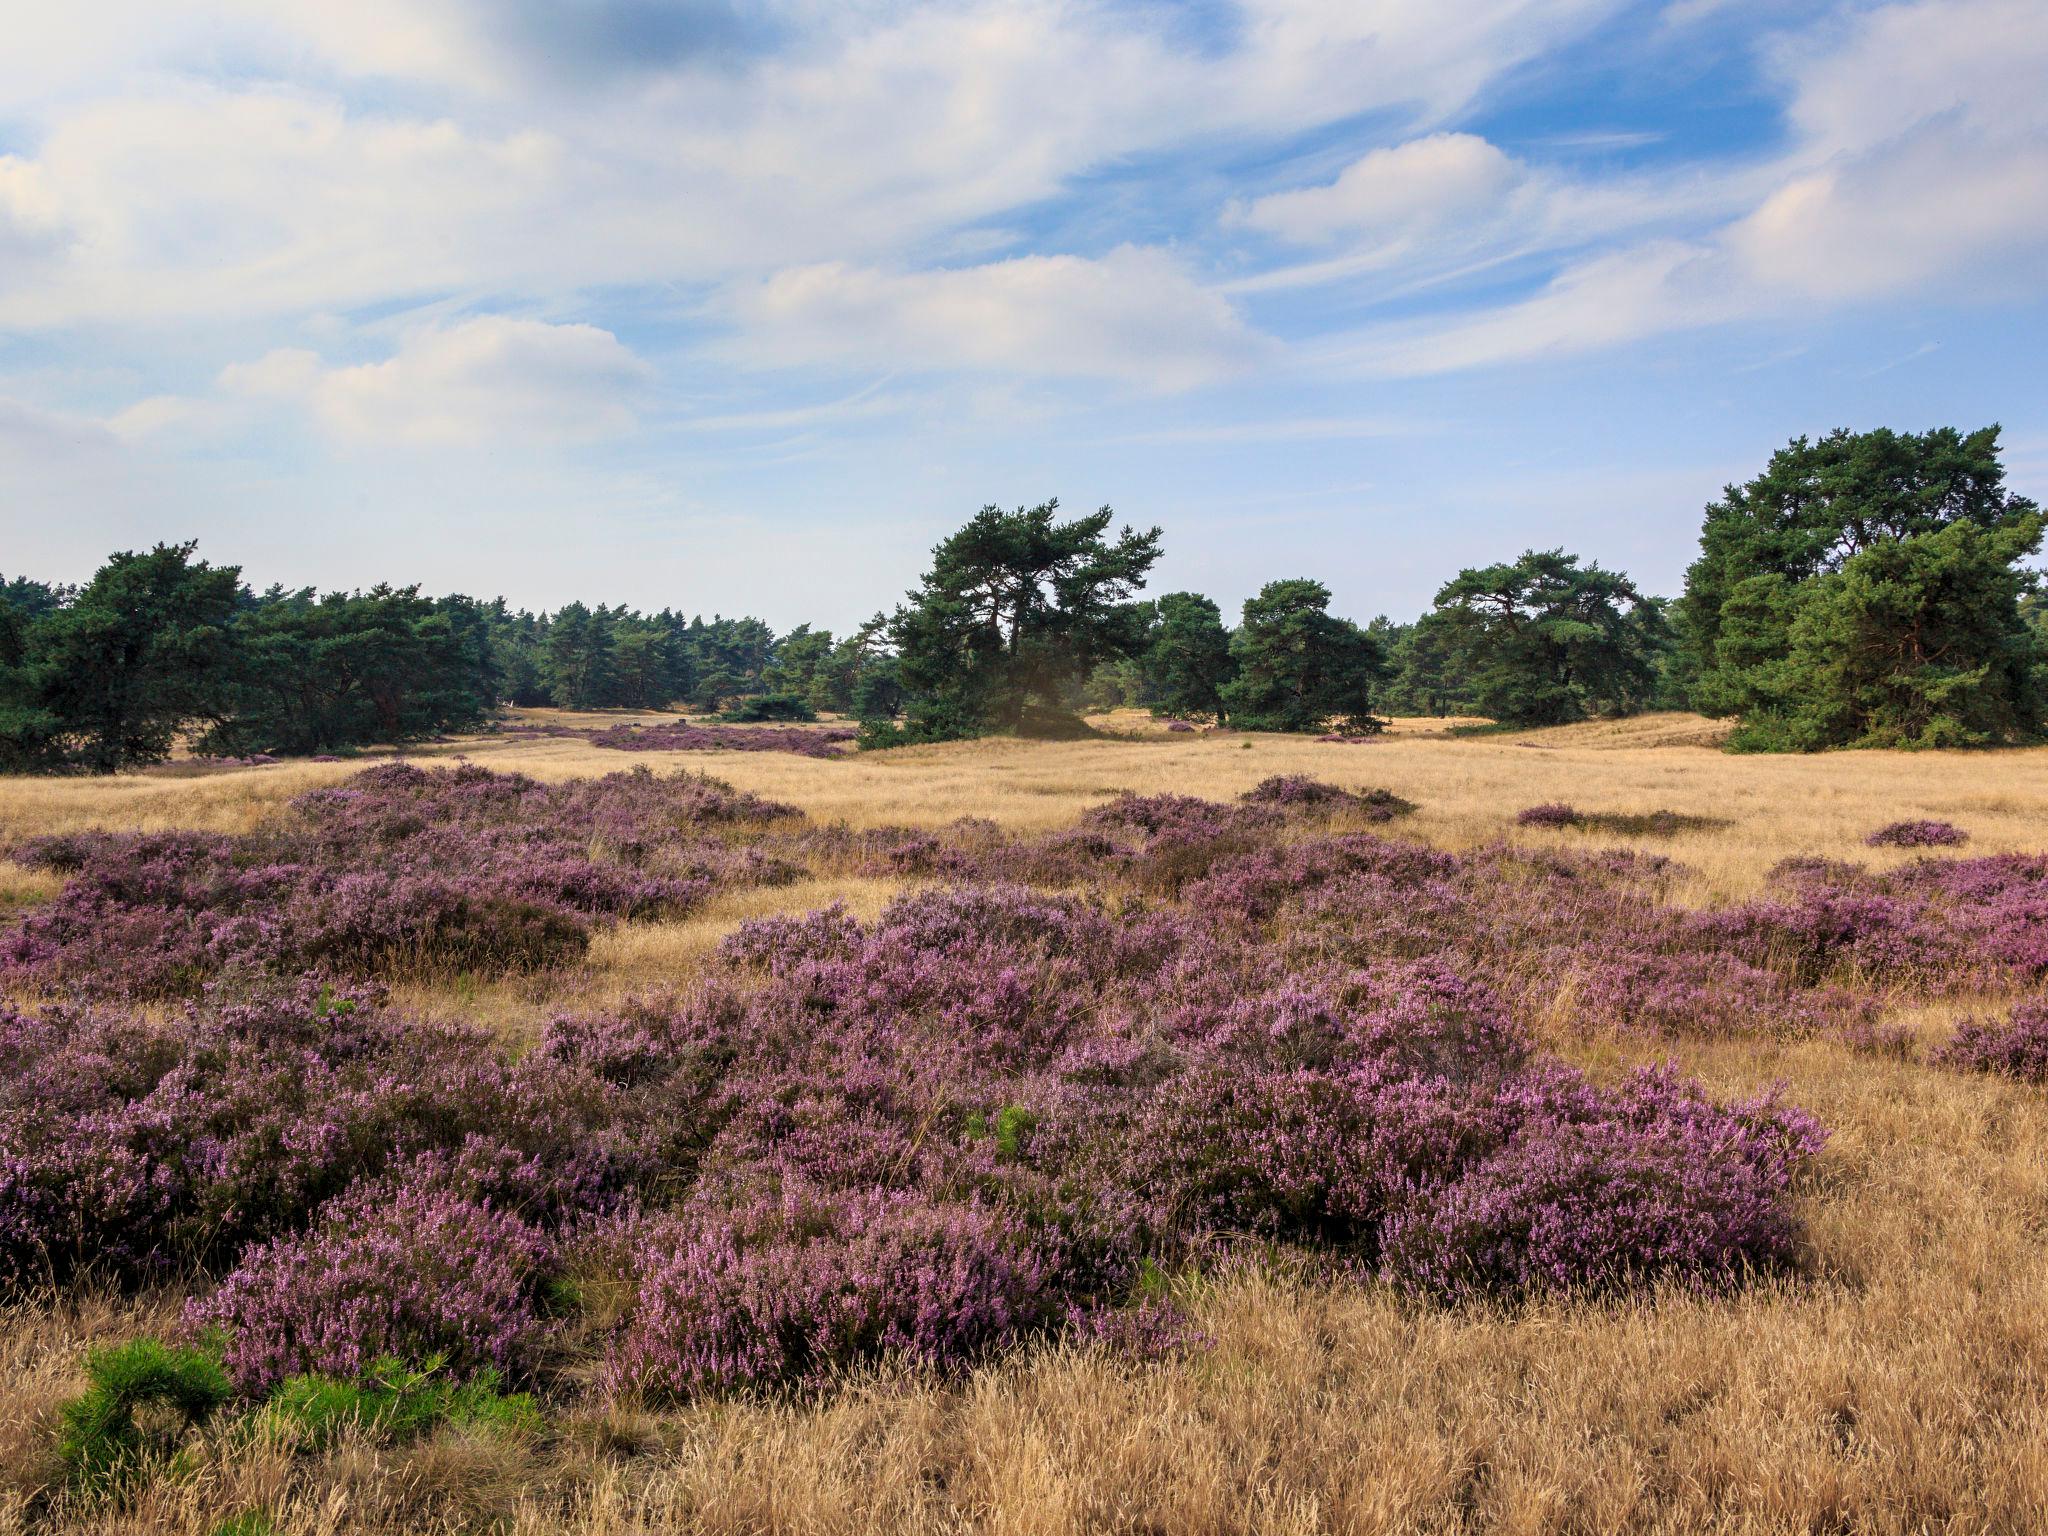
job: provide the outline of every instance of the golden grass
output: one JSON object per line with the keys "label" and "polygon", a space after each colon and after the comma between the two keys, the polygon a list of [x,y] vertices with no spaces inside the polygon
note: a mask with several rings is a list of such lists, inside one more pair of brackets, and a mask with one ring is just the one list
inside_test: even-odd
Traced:
{"label": "golden grass", "polygon": [[[933,826],[964,816],[983,816],[1020,832],[1056,828],[1121,789],[1228,797],[1275,773],[1305,773],[1349,787],[1384,786],[1422,806],[1403,828],[1445,847],[1464,847],[1498,838],[1627,845],[1670,854],[1695,869],[1700,900],[1752,893],[1771,864],[1795,852],[1885,864],[1913,858],[1912,851],[1868,849],[1862,839],[1883,823],[1916,816],[1956,821],[1972,834],[1971,853],[2037,849],[2048,826],[2048,750],[1959,753],[1862,752],[1811,756],[1732,756],[1711,747],[1724,728],[1699,716],[1669,714],[1511,734],[1450,738],[1438,721],[1399,721],[1385,740],[1357,746],[1232,732],[1171,734],[1135,711],[1097,718],[1112,737],[1067,743],[991,739],[821,760],[780,753],[620,753],[571,738],[471,738],[414,752],[419,758],[458,756],[551,780],[647,767],[708,772],[747,790],[796,804],[820,822]],[[0,845],[37,833],[97,828],[246,830],[293,795],[356,771],[349,764],[290,764],[186,778],[0,779]],[[1554,799],[1591,811],[1644,812],[1660,809],[1726,819],[1730,826],[1663,837],[1517,830],[1512,816],[1529,805]],[[526,718],[599,725],[651,717],[529,711]]]}
{"label": "golden grass", "polygon": [[[282,1533],[507,1531],[615,1536],[653,1532],[1302,1533],[2048,1532],[2048,1094],[1811,1042],[1679,1045],[1680,1064],[1730,1094],[1779,1080],[1834,1131],[1805,1208],[1812,1253],[1807,1276],[1717,1300],[1670,1294],[1618,1304],[1448,1310],[1405,1302],[1371,1286],[1315,1284],[1274,1272],[1183,1284],[1213,1349],[1138,1367],[1065,1346],[1031,1351],[953,1385],[868,1374],[814,1401],[724,1401],[659,1415],[573,1405],[540,1444],[442,1436],[408,1449],[355,1444],[296,1461],[269,1447],[200,1446],[190,1476],[158,1483],[125,1513],[35,1506],[53,1404],[76,1386],[82,1344],[165,1324],[165,1303],[81,1298],[0,1318],[0,1530],[207,1532],[224,1516],[260,1508]],[[1713,727],[1685,716],[1552,732],[1456,739],[1407,728],[1372,746],[1165,734],[1066,745],[987,741],[837,762],[734,753],[676,760],[831,819],[932,824],[973,813],[1022,829],[1056,826],[1118,788],[1229,795],[1276,771],[1389,788],[1423,804],[1412,830],[1449,846],[1504,836],[1573,842],[1586,834],[1511,832],[1515,809],[1557,798],[1590,810],[1674,810],[1730,818],[1730,827],[1633,841],[1694,865],[1701,899],[1752,891],[1771,862],[1793,852],[1889,861],[1860,840],[1881,822],[1925,814],[1965,825],[1973,852],[2048,846],[2048,752],[1731,759],[1695,743]],[[828,875],[785,888],[736,893],[685,922],[627,928],[600,939],[583,970],[524,995],[423,987],[410,1002],[493,1017],[515,1033],[564,996],[595,1000],[685,980],[726,930],[748,916],[842,901],[869,914],[896,886]],[[62,825],[248,825],[290,792],[349,770],[304,766],[162,781],[0,782],[0,828],[12,836]],[[477,759],[551,778],[649,763],[567,741],[463,744]],[[1558,1040],[1591,1067],[1614,1066],[1632,1047]],[[1959,1004],[1905,1014],[1930,1041],[1947,1031]]]}

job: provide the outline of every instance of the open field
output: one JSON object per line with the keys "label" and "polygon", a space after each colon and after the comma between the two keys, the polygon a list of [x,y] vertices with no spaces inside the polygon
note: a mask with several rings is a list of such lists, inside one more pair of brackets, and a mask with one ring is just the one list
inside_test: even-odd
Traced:
{"label": "open field", "polygon": [[[1172,1293],[1206,1344],[1135,1359],[1074,1339],[1025,1346],[956,1377],[881,1366],[796,1394],[718,1394],[676,1404],[608,1398],[589,1371],[554,1384],[544,1431],[511,1437],[448,1428],[406,1445],[354,1433],[313,1454],[261,1437],[211,1437],[189,1449],[189,1466],[107,1506],[52,1498],[55,1405],[80,1391],[85,1347],[175,1327],[187,1285],[166,1280],[122,1295],[89,1278],[14,1306],[0,1321],[0,1530],[213,1532],[229,1516],[257,1510],[276,1532],[1136,1532],[2020,1532],[2048,1529],[2048,1090],[1929,1062],[1957,1019],[2009,1005],[2015,987],[1933,988],[1868,977],[1854,983],[1878,1025],[1904,1025],[1904,1044],[1874,1052],[1849,1033],[1760,1029],[1655,1035],[1576,1023],[1568,988],[1525,1018],[1538,1043],[1608,1083],[1634,1063],[1672,1060],[1723,1099],[1782,1085],[1831,1135],[1793,1197],[1801,1226],[1794,1263],[1724,1293],[1675,1281],[1598,1298],[1443,1302],[1278,1255],[1177,1272]],[[932,828],[976,816],[1021,837],[1057,833],[1122,791],[1230,800],[1276,774],[1392,791],[1419,807],[1385,833],[1450,850],[1635,848],[1679,861],[1658,899],[1690,909],[1754,899],[1781,858],[1807,854],[1895,870],[1918,855],[1863,846],[1873,828],[1910,817],[1953,821],[1970,833],[1967,856],[2048,850],[2048,752],[1736,758],[1713,751],[1710,723],[1676,715],[1546,732],[1456,737],[1418,721],[1361,746],[1223,733],[1166,735],[1136,716],[1097,722],[1120,736],[1078,743],[975,742],[834,760],[775,753],[619,754],[573,739],[474,739],[424,751],[557,782],[634,767],[686,767],[804,811],[813,824]],[[600,927],[575,966],[500,976],[425,971],[395,978],[395,999],[412,1017],[483,1021],[524,1049],[553,1015],[691,987],[741,921],[840,903],[863,922],[930,878],[820,853],[789,883],[725,886],[683,917]],[[299,763],[188,777],[0,781],[0,843],[85,828],[251,832],[304,790],[343,782],[356,765]],[[1599,812],[1677,811],[1724,824],[1660,837],[1516,828],[1517,810],[1552,800]],[[0,862],[0,913],[49,903],[63,879]]]}

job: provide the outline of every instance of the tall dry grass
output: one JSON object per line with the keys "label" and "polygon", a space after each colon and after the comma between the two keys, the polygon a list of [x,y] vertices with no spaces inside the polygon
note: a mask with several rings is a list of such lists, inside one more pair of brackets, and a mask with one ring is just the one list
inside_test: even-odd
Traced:
{"label": "tall dry grass", "polygon": [[[1717,1300],[1671,1293],[1619,1303],[1448,1310],[1268,1269],[1183,1285],[1214,1347],[1174,1361],[1134,1366],[1066,1346],[1035,1350],[952,1384],[867,1374],[813,1400],[717,1402],[659,1415],[572,1404],[533,1442],[444,1435],[407,1449],[356,1442],[298,1459],[260,1443],[203,1446],[187,1476],[162,1480],[125,1511],[38,1504],[54,1404],[78,1386],[82,1345],[164,1324],[167,1301],[78,1296],[0,1317],[0,1530],[209,1532],[227,1515],[259,1509],[279,1532],[760,1532],[1213,1533],[2048,1532],[2048,1094],[1811,1042],[1675,1047],[1683,1067],[1731,1094],[1779,1080],[1834,1131],[1805,1210],[1812,1254],[1804,1276]],[[1570,841],[1586,834],[1514,831],[1515,809],[1562,798],[1589,810],[1693,812],[1730,824],[1677,837],[1628,839],[1693,865],[1700,900],[1754,891],[1768,865],[1791,852],[1889,861],[1860,841],[1877,824],[1907,816],[1943,817],[1971,830],[1971,852],[2048,846],[2048,752],[1731,759],[1703,745],[1713,728],[1686,716],[1461,740],[1410,727],[1369,746],[1147,733],[1137,720],[1108,721],[1134,737],[1069,744],[978,742],[838,762],[731,753],[677,760],[832,820],[934,824],[971,813],[1024,829],[1057,825],[1117,789],[1229,795],[1276,771],[1391,788],[1424,807],[1408,828],[1447,846],[1510,836]],[[296,790],[349,770],[307,765],[180,780],[0,782],[0,837],[85,825],[247,826]],[[582,975],[553,982],[597,996],[684,982],[723,932],[746,916],[840,900],[871,913],[894,886],[828,875],[793,887],[740,893],[682,923],[628,927],[598,942]],[[462,743],[478,759],[552,778],[649,762],[561,740]],[[525,1027],[552,999],[442,985],[408,1000]],[[1613,1066],[1638,1048],[1560,1037],[1554,1045],[1593,1067]],[[1948,1029],[1961,1004],[1918,1008],[1905,1016],[1931,1041]]]}

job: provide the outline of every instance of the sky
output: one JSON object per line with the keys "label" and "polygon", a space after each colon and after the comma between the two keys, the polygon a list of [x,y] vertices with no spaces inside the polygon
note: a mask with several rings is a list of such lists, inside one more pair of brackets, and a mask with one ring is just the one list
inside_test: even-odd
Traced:
{"label": "sky", "polygon": [[551,607],[573,598],[846,627],[899,598],[938,539],[986,503],[1101,507],[1166,534],[1152,590],[1204,590],[1231,611],[1267,580],[1315,575],[1349,616],[1413,616],[1458,569],[1557,545],[1675,593],[1707,502],[1798,433],[2001,423],[2013,487],[2048,501],[2048,8],[2041,0],[1657,0],[247,0],[0,1],[0,573],[81,580],[111,551],[189,538],[260,586],[412,584]]}

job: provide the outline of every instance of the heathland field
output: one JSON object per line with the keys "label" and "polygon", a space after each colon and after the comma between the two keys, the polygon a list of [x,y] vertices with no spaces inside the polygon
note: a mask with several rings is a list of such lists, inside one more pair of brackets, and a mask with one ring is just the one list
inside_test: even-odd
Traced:
{"label": "heathland field", "polygon": [[991,739],[888,751],[618,750],[638,716],[525,713],[515,731],[439,744],[392,763],[180,764],[138,775],[0,781],[0,1473],[0,1530],[234,1532],[2027,1532],[2048,1525],[2048,751],[1735,757],[1692,715],[1479,735],[1414,720],[1362,742],[1170,729],[1132,713],[1073,743]]}

